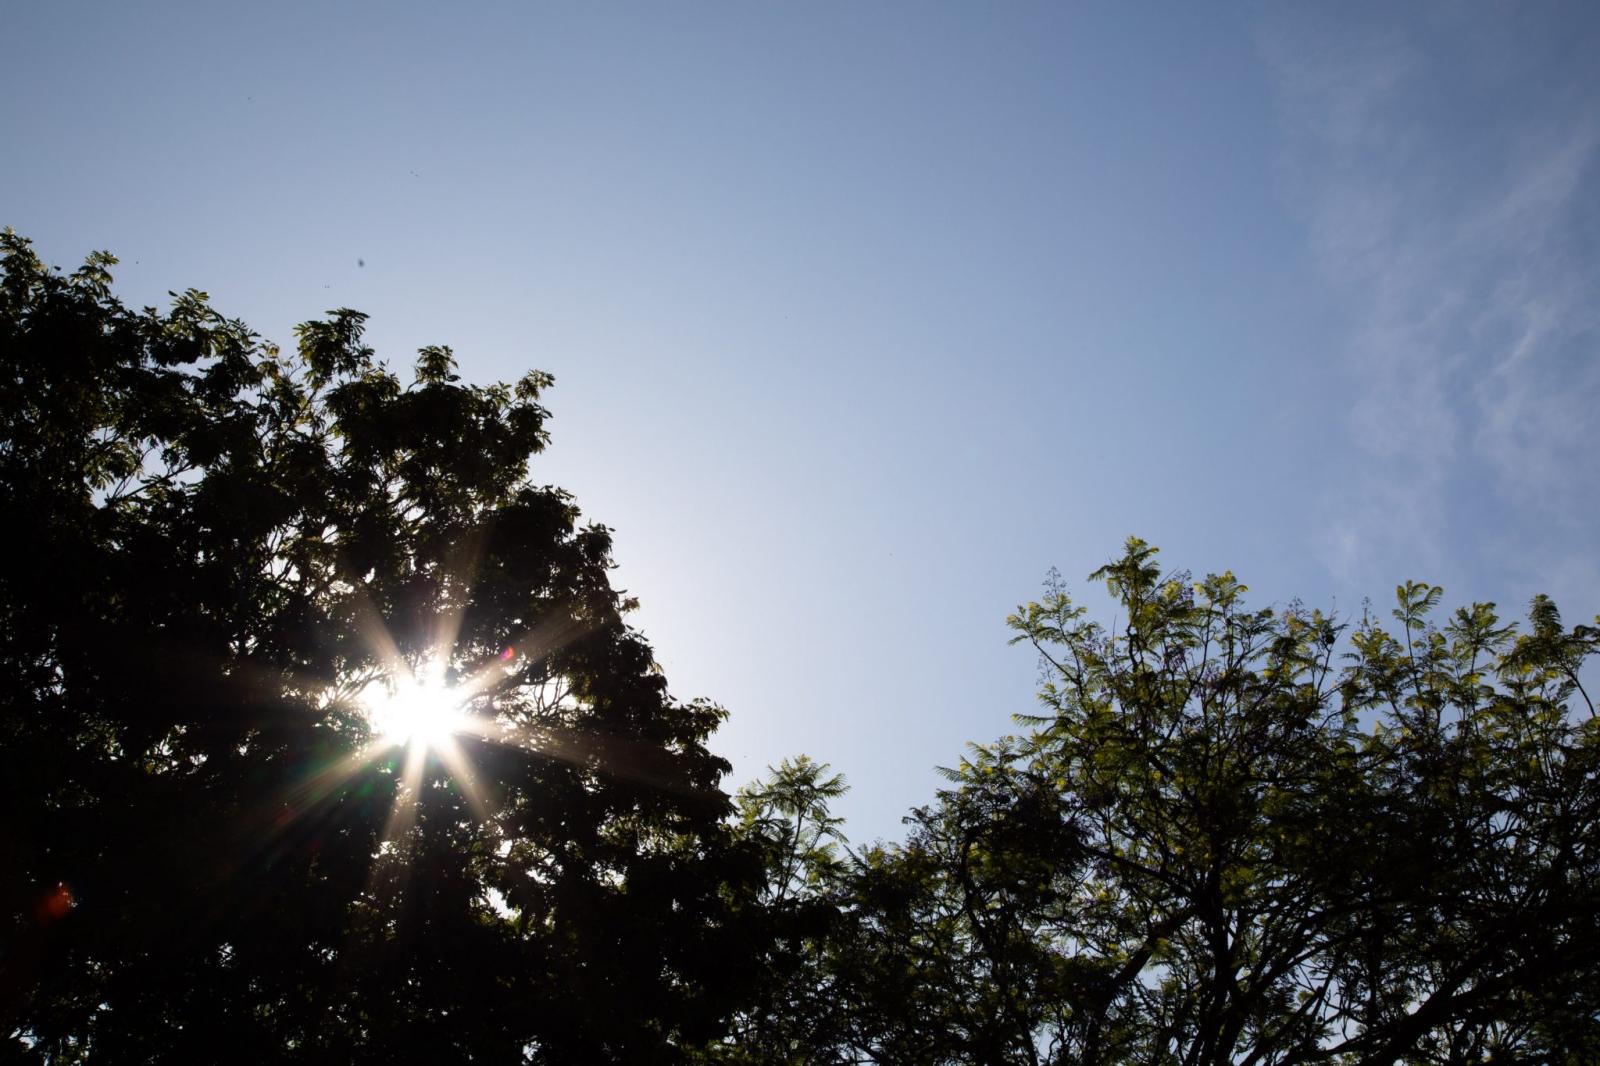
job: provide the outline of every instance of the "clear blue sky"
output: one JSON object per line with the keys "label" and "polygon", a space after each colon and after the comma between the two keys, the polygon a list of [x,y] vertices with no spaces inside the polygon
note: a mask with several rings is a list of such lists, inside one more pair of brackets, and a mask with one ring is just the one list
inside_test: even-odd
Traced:
{"label": "clear blue sky", "polygon": [[102,247],[122,256],[121,293],[139,304],[191,285],[283,343],[295,322],[340,305],[370,312],[372,341],[399,366],[423,343],[450,343],[474,381],[551,370],[554,445],[533,476],[572,489],[588,515],[617,529],[618,582],[644,600],[638,616],[679,696],[708,695],[733,711],[713,745],[736,762],[735,785],[788,753],[831,760],[856,786],[844,807],[853,837],[893,836],[970,740],[992,740],[1033,704],[1034,662],[1006,641],[1005,616],[1057,565],[1075,588],[1133,532],[1160,545],[1170,566],[1237,571],[1264,604],[1298,597],[1351,612],[1410,576],[1445,584],[1448,598],[1520,603],[1546,589],[1577,619],[1600,611],[1600,299],[1600,7],[1586,3],[1401,5],[993,4],[94,4],[10,3],[0,17],[0,216],[63,267]]}

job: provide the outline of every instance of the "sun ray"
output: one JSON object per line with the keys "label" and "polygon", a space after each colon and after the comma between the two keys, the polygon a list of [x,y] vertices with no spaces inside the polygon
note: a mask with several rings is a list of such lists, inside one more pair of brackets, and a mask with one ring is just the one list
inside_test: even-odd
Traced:
{"label": "sun ray", "polygon": [[312,776],[293,785],[284,795],[284,803],[292,809],[308,810],[319,805],[328,798],[341,786],[374,760],[386,747],[380,742],[374,739],[315,772]]}
{"label": "sun ray", "polygon": [[468,594],[475,581],[484,546],[485,532],[479,527],[470,532],[458,542],[446,562],[443,586],[445,601],[436,617],[432,645],[434,658],[441,662],[448,662],[455,647],[467,605]]}
{"label": "sun ray", "polygon": [[502,732],[502,742],[527,749],[576,766],[593,767],[608,775],[668,791],[692,793],[697,791],[690,783],[667,770],[672,756],[658,745],[614,736],[606,737],[546,724],[531,726],[507,725]]}
{"label": "sun ray", "polygon": [[356,622],[357,631],[373,655],[378,659],[383,670],[391,677],[401,677],[410,675],[410,666],[394,640],[389,629],[365,592],[358,589],[351,598],[356,610]]}
{"label": "sun ray", "polygon": [[591,627],[578,619],[570,618],[558,625],[534,627],[506,642],[501,653],[473,670],[457,682],[455,689],[463,694],[463,701],[469,700],[498,686],[514,675],[522,664],[542,660],[561,650],[590,631]]}
{"label": "sun ray", "polygon": [[[403,861],[397,863],[383,861],[387,855],[403,856],[406,838],[416,823],[427,753],[421,745],[412,745],[406,749],[403,763],[396,783],[394,800],[378,840],[378,848],[366,876],[367,894],[372,899],[387,899],[393,905],[401,901],[408,886],[409,864]],[[388,884],[389,893],[385,892],[385,875],[390,877]]]}
{"label": "sun ray", "polygon": [[435,746],[434,750],[458,787],[470,810],[480,822],[488,822],[492,815],[475,779],[475,768],[455,737],[449,737]]}
{"label": "sun ray", "polygon": [[428,751],[419,745],[412,745],[406,749],[404,761],[397,785],[394,803],[379,840],[387,842],[396,842],[408,832],[415,823]]}

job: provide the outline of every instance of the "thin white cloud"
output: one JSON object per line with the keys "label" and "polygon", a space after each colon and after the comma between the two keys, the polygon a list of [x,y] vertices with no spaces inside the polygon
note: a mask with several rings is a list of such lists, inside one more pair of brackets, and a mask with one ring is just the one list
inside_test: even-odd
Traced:
{"label": "thin white cloud", "polygon": [[[1600,334],[1596,237],[1600,188],[1600,101],[1593,92],[1537,95],[1516,82],[1514,62],[1484,73],[1445,55],[1458,26],[1417,29],[1296,23],[1298,16],[1277,19],[1259,38],[1273,78],[1284,132],[1285,193],[1304,221],[1317,263],[1358,315],[1347,350],[1357,398],[1346,422],[1346,456],[1326,495],[1322,557],[1340,579],[1359,581],[1398,566],[1412,572],[1468,569],[1497,543],[1516,544],[1526,558],[1537,543],[1539,562],[1507,562],[1505,576],[1596,599],[1600,584],[1592,561],[1600,470],[1595,411],[1600,403]],[[1477,120],[1463,100],[1490,98],[1482,78],[1504,80],[1500,113]],[[1497,516],[1482,529],[1462,529],[1466,514]]]}

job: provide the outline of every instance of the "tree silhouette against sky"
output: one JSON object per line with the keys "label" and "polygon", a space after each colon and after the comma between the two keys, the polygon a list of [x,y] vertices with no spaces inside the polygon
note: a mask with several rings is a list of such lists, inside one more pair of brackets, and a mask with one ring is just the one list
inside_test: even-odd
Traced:
{"label": "tree silhouette against sky", "polygon": [[44,267],[25,240],[6,230],[0,293],[0,483],[12,553],[0,570],[1,1007],[8,1055],[37,1062],[1004,1063],[1582,1063],[1600,1056],[1600,730],[1587,669],[1600,645],[1600,624],[1569,626],[1541,595],[1521,632],[1482,602],[1437,619],[1442,590],[1416,581],[1399,586],[1391,624],[1370,610],[1352,625],[1301,605],[1251,610],[1234,575],[1164,572],[1139,538],[1097,572],[1118,612],[1112,627],[1093,622],[1058,583],[1010,619],[1017,640],[1040,654],[1041,707],[1023,734],[971,749],[930,804],[911,812],[905,841],[850,850],[832,804],[846,788],[825,764],[800,756],[732,799],[720,787],[729,764],[706,748],[722,709],[674,700],[610,579],[610,530],[581,522],[568,494],[530,481],[529,460],[545,446],[544,373],[489,387],[461,383],[449,348],[423,347],[407,384],[362,344],[363,314],[342,308],[299,327],[294,351],[280,351],[188,290],[164,312],[121,305],[103,252],[69,275]]}
{"label": "tree silhouette against sky", "polygon": [[9,1042],[49,1061],[326,1061],[672,1061],[678,1048],[720,1033],[750,950],[729,909],[758,873],[727,828],[726,763],[704,747],[721,709],[674,701],[608,578],[610,531],[584,524],[567,494],[529,481],[528,460],[545,446],[544,374],[484,388],[458,382],[449,348],[423,348],[407,384],[362,344],[363,315],[344,309],[299,327],[297,347],[283,352],[212,309],[202,292],[176,294],[169,312],[127,309],[110,293],[112,257],[99,253],[69,276],[46,269],[22,238],[6,232],[0,302],[0,478],[13,552],[0,573],[4,851],[0,867],[7,917],[2,1000]]}

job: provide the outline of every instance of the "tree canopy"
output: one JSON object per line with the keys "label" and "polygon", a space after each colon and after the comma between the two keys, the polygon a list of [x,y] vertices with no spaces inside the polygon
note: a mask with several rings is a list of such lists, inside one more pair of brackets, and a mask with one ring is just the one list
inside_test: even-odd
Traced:
{"label": "tree canopy", "polygon": [[1140,539],[1095,573],[1117,605],[1112,627],[1091,620],[1057,581],[1009,622],[1041,658],[1041,705],[1016,735],[970,749],[932,802],[909,815],[906,840],[851,850],[831,806],[846,786],[826,765],[800,756],[730,798],[719,786],[730,766],[706,748],[721,708],[674,700],[610,579],[610,530],[585,524],[568,494],[531,481],[529,462],[546,445],[545,374],[491,387],[461,383],[448,347],[424,347],[404,380],[362,342],[364,315],[342,308],[299,327],[294,349],[281,351],[187,290],[165,311],[126,308],[112,293],[109,254],[64,275],[8,230],[0,240],[0,491],[13,549],[0,571],[0,1017],[6,1058],[37,1062],[299,1062],[1068,1064],[1523,1063],[1600,1061],[1600,730],[1588,675],[1600,624],[1567,627],[1551,600],[1535,598],[1523,629],[1476,602],[1440,619],[1441,589],[1407,582],[1390,613],[1344,621],[1299,604],[1252,610],[1234,574],[1165,573]]}
{"label": "tree canopy", "polygon": [[[546,445],[545,373],[485,388],[459,382],[450,348],[424,347],[405,382],[362,343],[364,315],[344,308],[298,327],[296,348],[284,352],[213,309],[200,291],[175,294],[169,311],[128,309],[110,291],[113,257],[98,253],[70,275],[46,268],[25,240],[6,231],[0,297],[0,486],[12,548],[0,575],[0,751],[0,882],[5,914],[0,1001],[10,1053],[45,1061],[326,1061],[669,1062],[720,1033],[742,990],[743,932],[732,904],[756,891],[760,868],[731,832],[731,800],[718,786],[729,765],[704,747],[721,709],[674,700],[609,580],[610,531],[585,524],[567,493],[530,482],[528,460]],[[462,727],[430,737],[381,736],[372,704],[425,692],[454,701]]]}
{"label": "tree canopy", "polygon": [[[788,1004],[824,1004],[790,1032],[789,1061],[862,1063],[1588,1063],[1600,1058],[1600,730],[1583,680],[1584,663],[1600,646],[1596,627],[1565,629],[1551,601],[1535,599],[1526,633],[1501,622],[1491,604],[1474,603],[1436,624],[1439,588],[1413,582],[1398,588],[1392,625],[1369,612],[1348,628],[1315,609],[1246,609],[1243,585],[1231,574],[1162,574],[1153,547],[1133,538],[1121,556],[1096,572],[1119,605],[1116,629],[1091,621],[1058,584],[1010,619],[1017,639],[1039,650],[1045,680],[1027,733],[976,748],[947,774],[951,785],[909,818],[906,842],[868,848],[843,866],[825,854],[813,881],[837,917],[811,944],[807,996],[790,991]],[[824,825],[827,798],[779,773],[812,826]]]}

